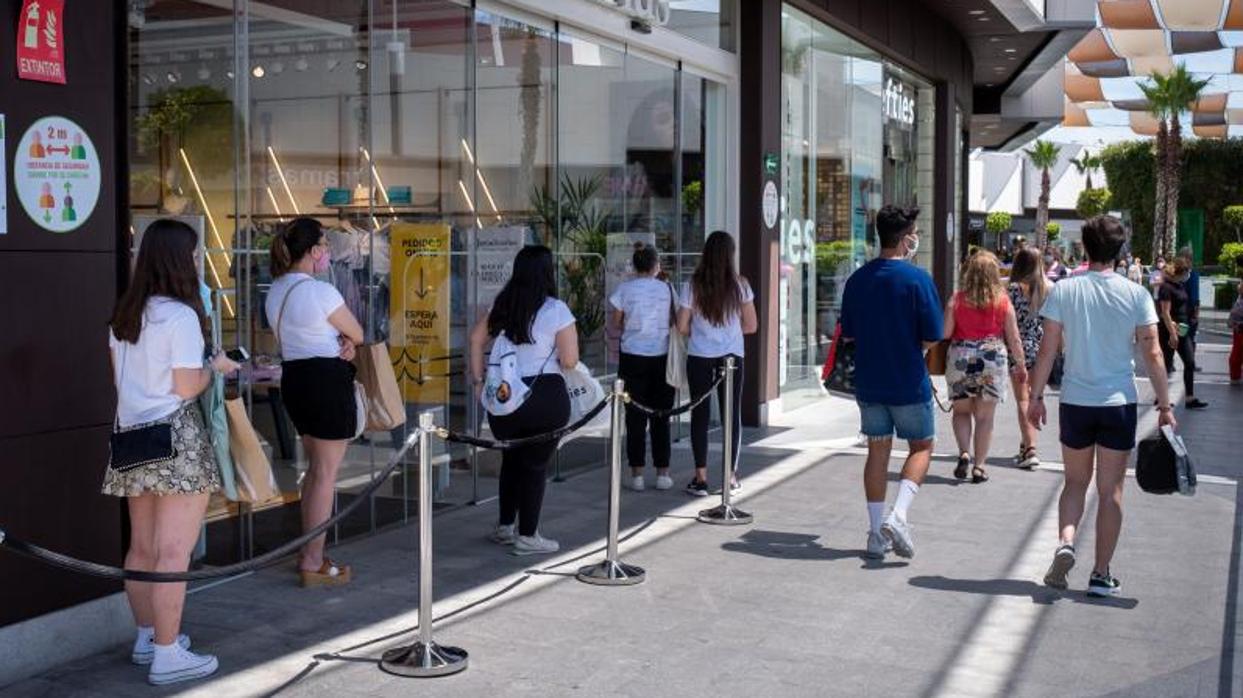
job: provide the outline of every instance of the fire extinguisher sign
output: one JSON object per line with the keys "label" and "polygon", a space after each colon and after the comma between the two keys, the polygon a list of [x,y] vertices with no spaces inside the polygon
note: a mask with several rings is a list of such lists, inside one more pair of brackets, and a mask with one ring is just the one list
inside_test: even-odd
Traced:
{"label": "fire extinguisher sign", "polygon": [[63,18],[63,0],[24,0],[19,17],[16,54],[19,79],[66,84],[64,53]]}

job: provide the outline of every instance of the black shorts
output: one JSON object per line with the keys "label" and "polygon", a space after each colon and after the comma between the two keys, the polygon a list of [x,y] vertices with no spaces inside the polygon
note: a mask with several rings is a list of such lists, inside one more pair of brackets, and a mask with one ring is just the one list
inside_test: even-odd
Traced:
{"label": "black shorts", "polygon": [[325,440],[351,440],[356,433],[357,411],[354,384],[356,370],[353,364],[338,358],[313,358],[282,362],[282,401],[299,434]]}
{"label": "black shorts", "polygon": [[1126,451],[1134,448],[1136,441],[1137,419],[1137,404],[1131,403],[1117,406],[1085,406],[1061,404],[1059,410],[1060,441],[1064,446],[1074,449],[1084,449],[1096,445],[1113,450]]}

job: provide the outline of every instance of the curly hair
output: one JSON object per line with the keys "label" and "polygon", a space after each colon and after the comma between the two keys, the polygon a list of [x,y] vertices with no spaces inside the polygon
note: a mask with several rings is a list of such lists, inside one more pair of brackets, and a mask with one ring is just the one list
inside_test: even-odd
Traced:
{"label": "curly hair", "polygon": [[988,308],[996,304],[1006,293],[1000,278],[1000,266],[997,258],[993,253],[986,250],[980,250],[969,257],[963,264],[960,274],[960,284],[962,296],[971,305],[978,308]]}

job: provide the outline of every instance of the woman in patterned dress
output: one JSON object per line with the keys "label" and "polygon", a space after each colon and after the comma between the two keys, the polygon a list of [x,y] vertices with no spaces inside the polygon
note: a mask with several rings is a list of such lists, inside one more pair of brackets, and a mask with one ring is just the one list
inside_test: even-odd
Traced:
{"label": "woman in patterned dress", "polygon": [[[965,479],[970,464],[972,481],[977,484],[989,480],[984,467],[991,441],[996,404],[1004,400],[1008,373],[1007,346],[1019,365],[1014,373],[1016,379],[1024,383],[1027,377],[1024,350],[1019,337],[1015,313],[1000,279],[1000,267],[995,254],[980,250],[966,260],[961,271],[961,290],[953,296],[945,312],[944,331],[950,342],[947,359],[946,377],[953,406],[953,426],[960,454],[954,474],[958,479]],[[973,445],[974,454],[967,449]]]}
{"label": "woman in patterned dress", "polygon": [[[1010,277],[1008,292],[1010,301],[1015,311],[1018,329],[1024,352],[1026,373],[1030,373],[1034,365],[1044,329],[1038,312],[1053,285],[1045,277],[1041,256],[1033,248],[1022,248],[1016,255]],[[1035,446],[1037,431],[1027,419],[1026,413],[1030,398],[1028,383],[1018,380],[1016,373],[1018,366],[1015,356],[1010,356],[1011,382],[1015,397],[1021,441],[1015,461],[1019,468],[1030,470],[1040,465]]]}

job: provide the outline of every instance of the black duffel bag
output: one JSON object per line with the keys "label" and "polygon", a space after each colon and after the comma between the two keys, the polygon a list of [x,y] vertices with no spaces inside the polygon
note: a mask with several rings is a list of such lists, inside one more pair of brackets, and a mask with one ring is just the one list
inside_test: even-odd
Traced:
{"label": "black duffel bag", "polygon": [[1196,477],[1194,466],[1182,438],[1169,427],[1162,427],[1157,434],[1140,442],[1137,451],[1136,480],[1143,491],[1154,494],[1169,494],[1178,493],[1190,496],[1195,493]]}

